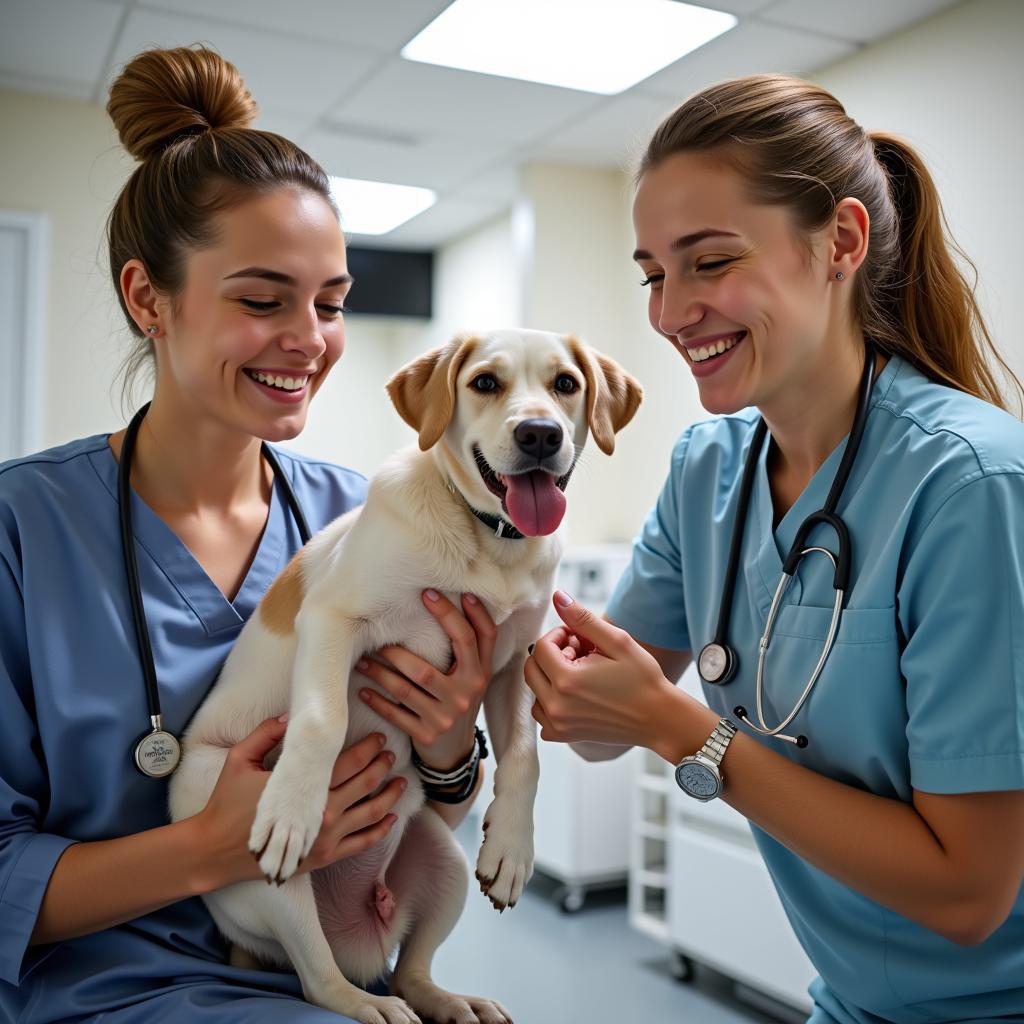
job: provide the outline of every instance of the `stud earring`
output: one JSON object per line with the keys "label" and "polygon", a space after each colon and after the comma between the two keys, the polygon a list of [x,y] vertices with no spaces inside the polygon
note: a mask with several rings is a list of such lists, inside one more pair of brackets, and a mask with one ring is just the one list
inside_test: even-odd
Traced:
{"label": "stud earring", "polygon": [[835,273],[835,278],[838,282],[844,280],[845,276],[843,272],[840,271]]}
{"label": "stud earring", "polygon": [[157,334],[159,329],[157,325],[150,325],[147,329],[148,334],[154,336]]}

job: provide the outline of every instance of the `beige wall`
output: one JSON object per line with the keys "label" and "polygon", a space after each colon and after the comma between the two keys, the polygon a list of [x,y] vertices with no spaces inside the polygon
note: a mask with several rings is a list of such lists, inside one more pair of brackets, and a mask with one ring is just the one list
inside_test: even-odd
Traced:
{"label": "beige wall", "polygon": [[686,424],[703,413],[696,400],[696,388],[686,367],[646,321],[646,292],[637,285],[641,277],[630,256],[635,246],[629,212],[632,190],[628,177],[621,172],[535,163],[524,170],[520,218],[529,221],[530,248],[523,258],[525,326],[578,334],[597,349],[614,358],[645,385],[646,399],[634,420],[617,438],[614,456],[604,456],[591,441],[569,488],[568,533],[574,545],[630,539],[653,501],[666,471],[672,443]]}
{"label": "beige wall", "polygon": [[104,111],[96,105],[0,91],[0,208],[46,213],[50,222],[50,277],[47,283],[47,349],[43,360],[44,398],[42,441],[46,446],[119,425],[119,391],[112,382],[128,336],[109,282],[103,237],[106,214],[120,186],[130,172],[132,162],[120,148]]}

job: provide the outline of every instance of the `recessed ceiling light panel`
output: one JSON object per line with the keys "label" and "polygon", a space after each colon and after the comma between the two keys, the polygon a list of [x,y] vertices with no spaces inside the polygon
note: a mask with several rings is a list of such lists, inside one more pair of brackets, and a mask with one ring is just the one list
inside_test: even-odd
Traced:
{"label": "recessed ceiling light panel", "polygon": [[385,234],[433,205],[436,200],[436,192],[426,188],[331,176],[331,192],[340,210],[342,226],[346,233],[373,235]]}
{"label": "recessed ceiling light panel", "polygon": [[730,14],[673,0],[456,0],[400,51],[409,60],[602,94],[617,94],[655,73],[733,27],[738,19]]}

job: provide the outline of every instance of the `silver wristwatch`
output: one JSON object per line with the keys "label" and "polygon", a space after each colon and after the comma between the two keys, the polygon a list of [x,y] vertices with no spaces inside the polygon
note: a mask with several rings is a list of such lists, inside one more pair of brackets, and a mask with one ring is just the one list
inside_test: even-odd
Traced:
{"label": "silver wristwatch", "polygon": [[721,762],[730,743],[737,730],[737,726],[727,718],[721,718],[706,742],[696,754],[684,758],[675,769],[676,782],[683,791],[695,799],[706,802],[716,798],[721,794],[725,782],[720,771]]}

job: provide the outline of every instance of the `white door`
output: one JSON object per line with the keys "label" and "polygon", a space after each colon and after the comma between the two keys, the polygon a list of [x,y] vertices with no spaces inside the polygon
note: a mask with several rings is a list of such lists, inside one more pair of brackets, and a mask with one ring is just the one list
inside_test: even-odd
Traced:
{"label": "white door", "polygon": [[0,210],[0,462],[26,454],[40,447],[42,415],[41,373],[45,340],[45,303],[47,220],[42,214]]}

